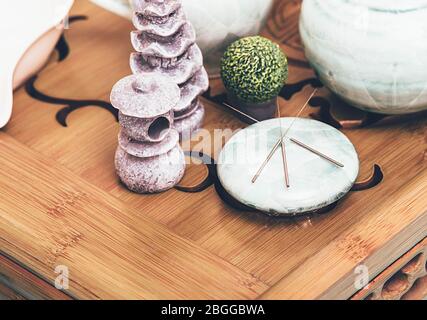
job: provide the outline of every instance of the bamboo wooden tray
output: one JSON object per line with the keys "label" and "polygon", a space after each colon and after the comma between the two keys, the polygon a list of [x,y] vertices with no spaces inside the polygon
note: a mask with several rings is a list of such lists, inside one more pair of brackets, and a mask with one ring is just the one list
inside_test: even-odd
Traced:
{"label": "bamboo wooden tray", "polygon": [[[347,299],[357,293],[355,269],[364,264],[369,270],[370,279],[374,279],[427,236],[427,114],[382,119],[362,113],[342,104],[323,87],[304,117],[314,116],[342,128],[359,150],[362,167],[357,189],[328,212],[295,220],[278,220],[254,213],[236,210],[223,200],[212,183],[194,188],[206,178],[207,167],[191,165],[181,187],[160,195],[143,196],[130,193],[119,183],[114,170],[113,157],[117,145],[118,123],[108,101],[111,88],[117,80],[130,73],[128,63],[131,47],[128,34],[132,28],[131,23],[86,1],[76,1],[70,28],[58,45],[58,51],[47,67],[15,94],[13,121],[0,133],[0,251],[0,277],[9,289],[0,290],[0,294],[12,288],[16,297],[68,298],[221,299],[272,299],[324,298]],[[279,1],[264,33],[282,44],[290,59],[290,82],[281,99],[281,115],[293,116],[312,90],[314,75],[304,58],[299,42],[297,29],[299,1]],[[247,125],[214,101],[221,101],[222,86],[219,80],[211,82],[210,98],[204,100],[207,110],[205,129],[212,132],[217,128],[239,129]],[[70,288],[63,293],[52,287],[56,277],[55,268],[60,265],[69,267]],[[215,159],[222,145],[213,145],[208,155]]]}

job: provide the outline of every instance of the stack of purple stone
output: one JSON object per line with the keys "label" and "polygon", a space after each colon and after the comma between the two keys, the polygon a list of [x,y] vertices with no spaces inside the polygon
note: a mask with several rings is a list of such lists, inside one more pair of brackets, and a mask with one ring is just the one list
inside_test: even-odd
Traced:
{"label": "stack of purple stone", "polygon": [[183,177],[186,165],[184,153],[179,144],[179,138],[189,138],[196,131],[201,128],[205,112],[203,106],[199,100],[199,96],[208,89],[209,83],[207,73],[203,66],[203,59],[201,51],[195,43],[195,31],[184,15],[181,2],[177,0],[132,0],[135,12],[134,25],[138,30],[131,33],[132,44],[137,52],[131,55],[130,63],[133,74],[119,81],[114,87],[111,94],[111,104],[119,110],[119,119],[121,130],[115,160],[116,171],[122,182],[132,191],[139,193],[155,193],[165,191],[175,186]]}
{"label": "stack of purple stone", "polygon": [[185,172],[186,163],[184,154],[179,144],[179,134],[173,127],[173,111],[180,99],[180,89],[175,83],[161,76],[146,76],[132,75],[120,80],[113,88],[111,95],[111,101],[114,107],[119,110],[119,119],[121,130],[119,137],[119,144],[115,158],[116,171],[122,182],[132,191],[139,193],[155,193],[165,191],[175,186],[182,178]]}
{"label": "stack of purple stone", "polygon": [[191,24],[186,18],[180,0],[133,0],[134,16],[133,21],[137,31],[132,32],[131,36],[133,47],[137,52],[131,55],[130,63],[133,74],[145,76],[151,75],[164,76],[175,82],[181,90],[180,100],[174,108],[174,126],[182,138],[188,138],[202,126],[205,113],[204,107],[199,100],[199,96],[207,90],[209,85],[208,75],[203,65],[203,57],[201,51],[195,42],[196,38],[195,31]]}

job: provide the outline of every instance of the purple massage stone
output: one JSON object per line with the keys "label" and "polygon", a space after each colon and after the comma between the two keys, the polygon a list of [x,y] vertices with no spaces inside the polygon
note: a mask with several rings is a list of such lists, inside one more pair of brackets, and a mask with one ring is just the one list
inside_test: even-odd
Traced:
{"label": "purple massage stone", "polygon": [[181,97],[179,102],[174,108],[175,114],[184,112],[187,110],[191,109],[193,101],[198,97],[208,90],[209,82],[208,75],[204,67],[201,67],[194,75],[194,76],[189,79],[185,84],[181,86]]}
{"label": "purple massage stone", "polygon": [[178,32],[171,36],[165,38],[159,35],[148,34],[148,33],[141,31],[133,31],[131,34],[131,41],[135,50],[145,56],[155,56],[170,59],[178,57],[184,54],[192,44],[194,44],[196,40],[196,35],[194,29],[189,22],[185,22]]}
{"label": "purple massage stone", "polygon": [[152,118],[140,118],[127,116],[119,112],[119,121],[123,131],[127,134],[126,135],[135,140],[141,141],[154,142],[159,142],[163,140],[168,134],[171,128],[174,121],[173,116],[173,111],[170,111],[160,116]]}
{"label": "purple massage stone", "polygon": [[201,51],[197,45],[193,44],[185,54],[175,59],[166,59],[161,57],[145,56],[140,53],[131,53],[130,62],[131,69],[134,74],[140,74],[146,76],[155,74],[164,76],[169,78],[177,84],[183,84],[195,74],[200,69],[203,64],[203,57]]}
{"label": "purple massage stone", "polygon": [[179,144],[179,134],[172,127],[174,121],[173,116],[173,109],[180,100],[180,88],[172,81],[161,76],[146,76],[133,75],[120,80],[114,87],[111,94],[111,102],[119,111],[119,121],[122,129],[119,138],[119,145],[115,158],[116,171],[122,182],[132,191],[139,193],[155,193],[165,191],[175,186],[183,177],[186,165],[184,154]]}
{"label": "purple massage stone", "polygon": [[133,17],[133,23],[137,30],[146,33],[150,35],[155,35],[160,36],[165,38],[169,38],[176,34],[182,27],[187,21],[183,10],[179,9],[163,23],[153,23],[153,17],[148,17],[143,15],[139,13],[135,13]]}
{"label": "purple massage stone", "polygon": [[[133,6],[135,11],[133,22],[137,30],[131,33],[132,45],[137,52],[131,55],[130,64],[132,72],[142,76],[154,75],[163,76],[175,82],[179,87],[181,92],[179,101],[173,108],[174,123],[173,127],[179,132],[181,138],[185,137],[201,128],[205,113],[203,105],[198,101],[198,97],[208,90],[209,84],[208,74],[203,66],[203,57],[199,47],[197,47],[195,30],[184,14],[180,0],[133,0]],[[135,139],[148,138],[130,130],[123,119],[124,129],[127,135]],[[148,125],[139,123],[141,128]],[[130,127],[136,126],[132,123]]]}
{"label": "purple massage stone", "polygon": [[115,160],[116,171],[121,180],[127,187],[131,191],[142,194],[163,192],[172,188],[179,183],[184,175],[186,166],[185,161],[185,156],[178,143],[169,152],[157,156],[146,158],[142,158],[131,155],[119,146],[116,153]]}
{"label": "purple massage stone", "polygon": [[113,106],[126,116],[145,119],[158,117],[167,114],[176,106],[180,99],[181,94],[179,88],[176,84],[162,76],[150,76],[132,75],[124,78],[115,84],[111,93],[111,102]]}
{"label": "purple massage stone", "polygon": [[132,6],[134,11],[142,15],[150,17],[165,18],[170,18],[168,17],[182,7],[181,1],[173,0],[132,0]]}
{"label": "purple massage stone", "polygon": [[186,140],[190,138],[194,134],[202,128],[205,115],[205,109],[201,102],[197,100],[196,108],[191,112],[180,119],[175,119],[174,127],[179,133],[181,140]]}
{"label": "purple massage stone", "polygon": [[179,142],[179,135],[176,130],[172,129],[165,139],[157,143],[137,141],[132,139],[122,130],[119,135],[118,142],[119,140],[119,146],[129,154],[141,158],[148,158],[153,157],[164,154],[168,152],[174,148]]}

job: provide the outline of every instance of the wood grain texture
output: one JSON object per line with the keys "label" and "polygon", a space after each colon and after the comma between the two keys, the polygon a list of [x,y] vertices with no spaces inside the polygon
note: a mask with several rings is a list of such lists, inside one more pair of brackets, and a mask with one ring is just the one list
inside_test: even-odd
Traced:
{"label": "wood grain texture", "polygon": [[10,258],[0,254],[0,298],[2,295],[4,299],[13,300],[69,300],[72,298],[51,285],[44,279],[19,265],[18,263],[13,262]]}
{"label": "wood grain texture", "polygon": [[13,300],[25,300],[25,298],[10,288],[0,283],[0,301]]}
{"label": "wood grain texture", "polygon": [[[356,270],[355,266],[363,265],[368,268],[371,279],[377,275],[379,270],[384,270],[388,265],[388,259],[396,260],[407,251],[407,246],[425,237],[425,233],[427,229],[427,209],[423,207],[418,207],[418,203],[427,192],[427,184],[422,182],[427,181],[427,171],[412,181],[401,190],[389,197],[377,210],[383,213],[378,215],[365,215],[355,226],[341,234],[321,250],[318,254],[304,262],[300,267],[306,270],[305,274],[298,272],[288,275],[261,297],[267,299],[276,299],[285,296],[294,299],[303,299],[314,296],[318,298],[329,299],[337,295],[346,296],[355,290]],[[302,288],[297,292],[288,293],[288,288],[294,288],[296,283]],[[404,242],[395,234],[406,234],[408,239]],[[325,291],[323,286],[333,284],[329,290]]]}
{"label": "wood grain texture", "polygon": [[[119,183],[114,171],[113,158],[117,143],[118,125],[111,113],[96,107],[88,107],[71,113],[66,129],[55,121],[56,112],[65,106],[47,104],[31,99],[23,89],[16,92],[13,118],[0,137],[1,166],[0,190],[5,200],[0,202],[0,248],[25,266],[52,281],[54,266],[61,262],[70,266],[72,279],[71,293],[78,298],[233,298],[350,298],[357,291],[354,287],[354,269],[361,263],[368,265],[372,279],[427,235],[427,203],[425,197],[427,189],[427,120],[426,115],[392,118],[365,129],[343,130],[353,142],[360,155],[361,169],[360,179],[369,176],[374,164],[380,164],[385,174],[385,181],[374,189],[349,195],[335,210],[325,215],[293,220],[276,220],[252,213],[236,211],[223,203],[213,187],[199,193],[184,193],[174,189],[161,195],[143,196],[130,193]],[[111,88],[117,80],[130,73],[128,62],[131,47],[128,35],[132,28],[130,22],[97,7],[85,0],[77,0],[72,14],[85,14],[90,19],[73,24],[65,34],[71,48],[70,57],[59,63],[53,61],[39,76],[35,86],[46,94],[58,97],[108,100]],[[300,1],[278,1],[265,35],[283,43],[283,47],[290,57],[290,84],[314,77],[301,51],[296,26]],[[183,145],[185,150],[201,150],[215,158],[233,131],[246,126],[230,113],[214,103],[204,100],[207,110],[204,130],[191,143]],[[287,101],[281,100],[281,115],[294,115],[313,89],[306,87]],[[183,184],[195,185],[206,174],[200,166],[191,166]],[[201,139],[213,135],[215,129],[230,129],[224,140]],[[223,89],[220,81],[211,81],[212,93],[221,93]],[[326,88],[319,90],[319,96],[333,100]],[[317,110],[310,107],[303,117],[308,117]]]}
{"label": "wood grain texture", "polygon": [[20,144],[6,134],[0,134],[0,165],[4,171],[1,178],[0,193],[3,197],[0,207],[2,218],[0,242],[3,251],[50,280],[55,279],[54,268],[61,265],[69,267],[70,277],[70,294],[80,298],[129,298],[133,299],[176,298],[254,298],[266,288],[257,280],[195,245],[179,237],[135,211],[128,208],[125,203],[90,185],[66,169]]}
{"label": "wood grain texture", "polygon": [[419,300],[427,298],[427,237],[395,262],[377,277],[367,286],[352,297],[352,300]]}

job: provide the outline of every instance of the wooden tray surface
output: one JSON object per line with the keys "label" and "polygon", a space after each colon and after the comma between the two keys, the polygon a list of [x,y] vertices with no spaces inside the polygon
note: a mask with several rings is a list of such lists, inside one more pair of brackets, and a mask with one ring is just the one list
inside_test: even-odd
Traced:
{"label": "wooden tray surface", "polygon": [[[70,271],[70,287],[67,294],[75,298],[183,298],[246,299],[349,298],[355,294],[355,268],[361,264],[367,265],[372,279],[427,236],[427,114],[387,118],[362,128],[342,129],[356,146],[362,160],[360,180],[368,179],[377,163],[384,177],[379,185],[360,192],[353,192],[329,213],[297,219],[278,220],[254,213],[235,210],[222,200],[213,185],[203,191],[190,193],[175,189],[160,195],[143,196],[130,193],[119,182],[115,174],[113,161],[119,127],[108,103],[110,89],[116,81],[130,73],[128,62],[132,49],[129,39],[132,23],[83,0],[77,0],[72,15],[85,15],[87,19],[74,18],[58,48],[60,52],[38,76],[16,92],[12,122],[0,133],[0,195],[0,251],[39,277],[54,283],[56,265],[66,265]],[[282,44],[290,59],[290,81],[292,97],[281,101],[281,114],[292,117],[313,90],[309,84],[315,75],[303,57],[297,27],[300,1],[279,1],[264,33]],[[351,116],[350,126],[367,115],[344,106],[323,87],[318,94],[330,105],[328,117],[317,108],[309,108],[304,117],[313,115],[336,124],[336,118]],[[204,99],[207,110],[205,129],[211,133],[218,128],[238,129],[247,126],[217,103]],[[197,185],[207,175],[205,166],[191,165],[181,186]],[[223,145],[219,143],[203,149],[205,153],[215,158]],[[220,80],[211,82],[211,96],[222,94]],[[196,141],[191,146],[199,150],[201,144]],[[343,116],[341,110],[350,110]]]}

